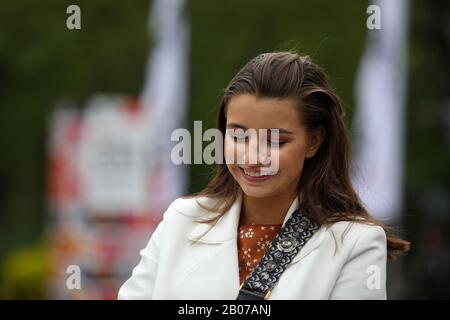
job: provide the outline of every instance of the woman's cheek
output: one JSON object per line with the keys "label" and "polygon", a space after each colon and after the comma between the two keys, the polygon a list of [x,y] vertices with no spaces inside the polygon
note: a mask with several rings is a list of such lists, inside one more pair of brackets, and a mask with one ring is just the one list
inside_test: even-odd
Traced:
{"label": "woman's cheek", "polygon": [[225,162],[227,165],[236,163],[235,162],[234,147],[234,143],[227,135],[224,141],[224,150]]}
{"label": "woman's cheek", "polygon": [[287,171],[289,171],[289,175],[292,176],[300,175],[302,171],[304,160],[302,154],[302,148],[293,146],[291,145],[280,153],[280,168],[286,168]]}
{"label": "woman's cheek", "polygon": [[281,153],[279,148],[269,148],[269,151],[267,156],[269,160],[269,171],[273,171],[278,172],[280,169],[281,168],[280,163],[280,157]]}

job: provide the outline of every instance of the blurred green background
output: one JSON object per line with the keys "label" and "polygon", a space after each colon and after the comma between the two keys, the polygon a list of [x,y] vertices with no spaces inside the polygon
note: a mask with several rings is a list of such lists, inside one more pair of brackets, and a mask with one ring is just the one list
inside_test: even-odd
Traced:
{"label": "blurred green background", "polygon": [[[0,259],[0,298],[45,298],[43,287],[48,270],[43,236],[49,219],[46,204],[46,146],[49,117],[53,109],[62,98],[68,98],[80,105],[92,95],[99,92],[138,95],[142,88],[147,57],[152,45],[147,31],[149,1],[29,1],[20,0],[12,2],[0,2]],[[191,26],[188,123],[193,127],[193,120],[204,120],[203,127],[214,127],[216,109],[224,87],[243,64],[260,52],[294,49],[309,55],[326,69],[345,105],[348,125],[351,129],[354,104],[353,91],[356,72],[365,42],[368,1],[298,1],[238,0],[220,1],[195,0],[186,2]],[[447,0],[413,0],[411,4],[408,51],[408,81],[405,184],[404,235],[413,242],[413,250],[393,271],[402,281],[393,285],[392,298],[440,298],[449,295],[449,268],[437,279],[433,275],[449,258],[449,238],[450,134],[449,129],[450,107],[450,58],[449,37],[450,6]],[[212,168],[204,165],[191,165],[190,192],[199,191],[205,184]],[[75,3],[81,7],[82,30],[70,31],[66,28],[66,7]]]}

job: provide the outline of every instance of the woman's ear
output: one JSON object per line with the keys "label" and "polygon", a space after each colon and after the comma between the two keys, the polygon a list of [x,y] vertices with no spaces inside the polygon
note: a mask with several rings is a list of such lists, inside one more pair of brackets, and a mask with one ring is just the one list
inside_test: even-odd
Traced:
{"label": "woman's ear", "polygon": [[313,130],[309,135],[309,140],[308,147],[306,155],[306,158],[310,158],[314,156],[320,147],[323,142],[325,138],[325,134],[326,134],[325,130],[322,126]]}

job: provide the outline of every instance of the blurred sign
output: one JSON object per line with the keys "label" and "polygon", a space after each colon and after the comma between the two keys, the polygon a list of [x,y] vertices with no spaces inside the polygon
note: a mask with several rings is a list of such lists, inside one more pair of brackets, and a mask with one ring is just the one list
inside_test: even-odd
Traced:
{"label": "blurred sign", "polygon": [[[83,112],[68,105],[57,108],[53,116],[49,148],[49,206],[53,219],[48,231],[48,237],[51,251],[53,275],[49,288],[50,297],[68,299],[115,299],[119,287],[130,274],[131,270],[138,261],[138,253],[145,245],[154,229],[159,222],[164,209],[159,202],[153,201],[152,190],[161,180],[158,168],[153,165],[159,157],[151,146],[151,133],[148,116],[134,100],[111,96],[97,96],[89,101]],[[67,266],[79,267],[81,275],[79,288],[67,288]]]}
{"label": "blurred sign", "polygon": [[149,187],[148,187],[151,162],[149,158],[150,147],[148,122],[142,109],[133,102],[129,102],[118,99],[110,100],[98,97],[90,101],[84,119],[82,137],[80,144],[80,176],[85,204],[92,211],[103,211],[112,214],[121,214],[130,210],[136,213],[143,213],[150,206],[149,199]]}

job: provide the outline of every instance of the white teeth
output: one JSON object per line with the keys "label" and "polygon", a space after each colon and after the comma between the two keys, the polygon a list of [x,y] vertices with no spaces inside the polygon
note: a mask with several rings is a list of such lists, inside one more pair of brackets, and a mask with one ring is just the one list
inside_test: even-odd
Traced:
{"label": "white teeth", "polygon": [[261,174],[254,172],[248,172],[244,170],[245,174],[250,176],[257,177],[261,176]]}
{"label": "white teeth", "polygon": [[243,169],[245,174],[249,176],[256,177],[272,175],[276,174],[272,172],[261,172],[259,173],[255,172],[251,172],[247,171],[244,169]]}

